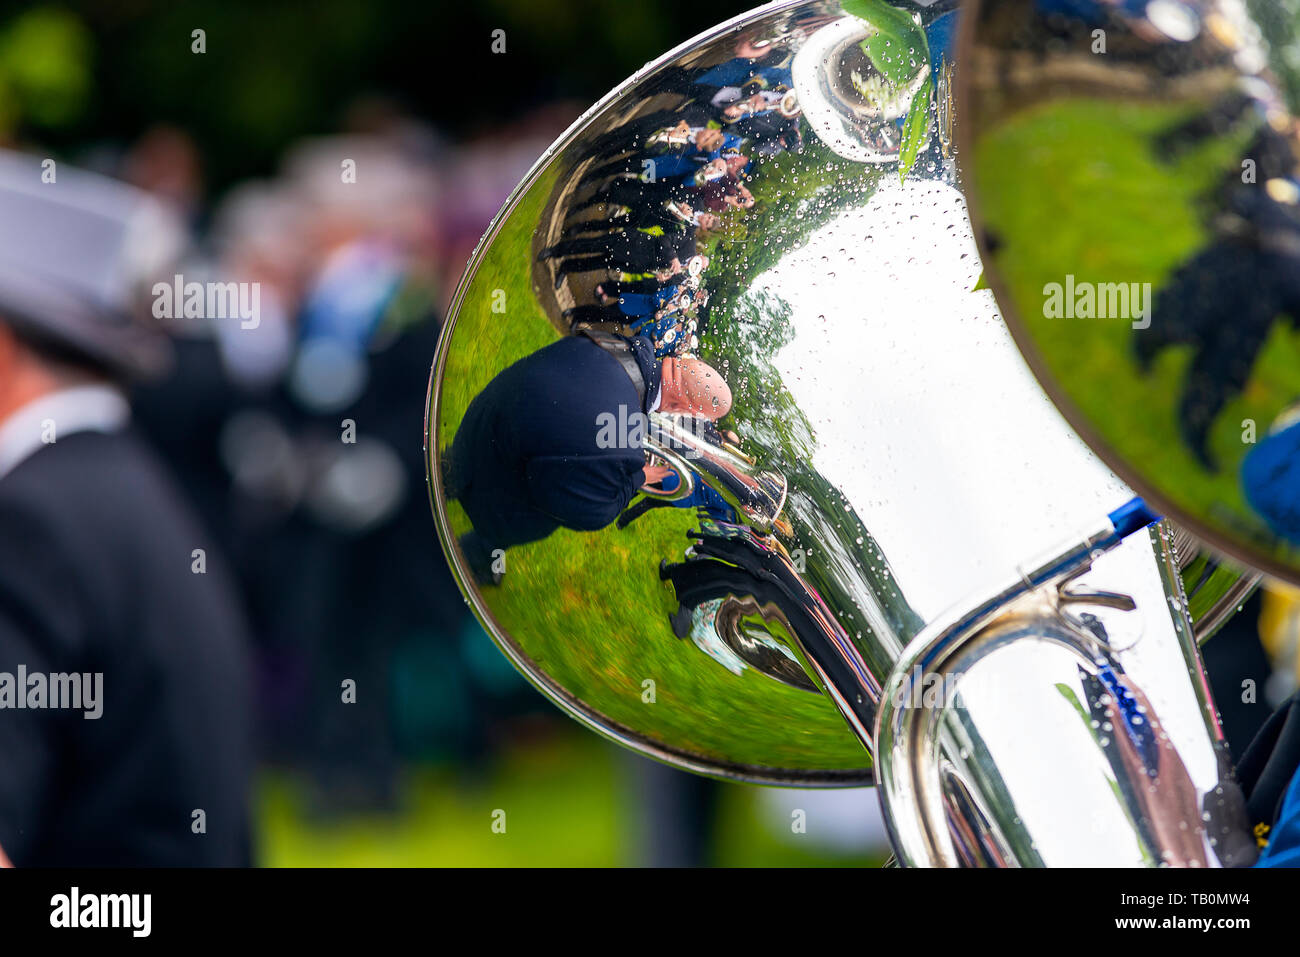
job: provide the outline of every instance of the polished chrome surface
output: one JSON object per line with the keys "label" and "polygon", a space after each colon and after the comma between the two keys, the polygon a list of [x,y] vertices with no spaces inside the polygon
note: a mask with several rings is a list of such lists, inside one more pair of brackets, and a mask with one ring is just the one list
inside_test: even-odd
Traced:
{"label": "polished chrome surface", "polygon": [[[1243,797],[1226,773],[1227,759],[1199,663],[1166,529],[1150,529],[1150,549],[1133,549],[1125,558],[1128,568],[1111,563],[1105,572],[1093,570],[1119,542],[1103,528],[1062,551],[1038,569],[1027,570],[961,613],[936,620],[907,648],[885,691],[879,718],[876,774],[899,861],[911,866],[1243,866],[1256,859]],[[1173,598],[1172,629],[1162,619],[1165,598]],[[1145,614],[1140,636],[1126,619]]]}
{"label": "polished chrome surface", "polygon": [[1241,0],[1165,0],[1159,3],[1115,4],[1093,0],[978,0],[965,24],[959,92],[963,175],[990,284],[1022,350],[1044,387],[1090,446],[1140,494],[1203,541],[1239,562],[1300,583],[1300,365],[1295,323],[1300,313],[1300,125],[1295,121],[1300,74],[1294,54],[1300,9],[1292,2],[1258,3]]}
{"label": "polished chrome surface", "polygon": [[1187,611],[1193,623],[1193,633],[1198,645],[1204,645],[1230,619],[1264,582],[1266,576],[1221,557],[1206,547],[1182,527],[1169,524],[1169,547],[1175,558],[1177,572],[1187,598]]}
{"label": "polished chrome surface", "polygon": [[[574,717],[627,746],[693,771],[753,781],[832,786],[867,782],[883,686],[916,640],[1021,578],[1133,496],[1066,427],[1012,345],[982,275],[951,148],[956,3],[896,6],[862,0],[772,4],[700,38],[652,65],[588,113],[538,164],[490,228],[461,282],[435,362],[428,407],[429,483],[440,534],[464,593],[498,644],[527,677]],[[1118,646],[1172,648],[1184,621],[1177,581],[1164,578],[1152,544],[1142,533],[1088,555],[1098,581],[1089,598]],[[933,766],[951,786],[941,792],[982,848],[971,862],[1027,863],[1019,836],[971,822],[999,822],[1006,806],[955,750]],[[1182,690],[1198,668],[1194,643],[1167,683],[1152,674],[1142,688],[1189,751],[1213,755],[1218,733],[1208,702],[1187,702]],[[644,372],[620,370],[583,343],[593,331],[648,332],[666,389],[639,419],[627,391]],[[631,469],[594,520],[598,448]],[[609,270],[647,274],[635,291],[625,275],[616,296],[664,291],[662,299],[597,303],[616,278]],[[568,471],[532,471],[509,457],[523,446],[561,457]],[[1024,766],[1006,723],[981,722],[1002,760]],[[745,88],[695,87],[762,56]],[[717,205],[722,219],[682,228],[691,203]],[[601,421],[630,437],[612,447],[597,438]],[[864,47],[889,50],[874,73],[863,66]],[[633,495],[643,482],[677,503]],[[709,116],[738,143],[698,128]],[[557,357],[571,353],[585,363],[579,375]],[[1016,644],[1040,643],[1027,627]],[[918,809],[892,806],[898,820]]]}

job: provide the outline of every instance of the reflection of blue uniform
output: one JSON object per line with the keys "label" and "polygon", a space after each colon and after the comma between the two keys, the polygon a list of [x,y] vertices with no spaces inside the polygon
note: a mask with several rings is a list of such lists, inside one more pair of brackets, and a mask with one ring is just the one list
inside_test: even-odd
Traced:
{"label": "reflection of blue uniform", "polygon": [[659,373],[648,338],[630,339],[638,367],[649,388],[645,404],[620,362],[589,339],[574,335],[551,344],[504,369],[473,399],[456,433],[446,464],[447,493],[462,504],[480,538],[491,548],[503,548],[544,538],[560,527],[597,531],[614,521],[644,481],[644,453],[641,447],[600,447],[600,422],[606,413],[625,423],[653,402],[659,387]]}
{"label": "reflection of blue uniform", "polygon": [[1118,713],[1120,731],[1127,736],[1147,768],[1157,768],[1159,760],[1159,746],[1151,723],[1143,717],[1142,709],[1137,699],[1113,669],[1108,666],[1098,670],[1097,677],[1112,697]]}
{"label": "reflection of blue uniform", "polygon": [[649,337],[654,344],[656,358],[662,358],[677,351],[681,344],[681,336],[687,335],[684,330],[670,341],[667,337],[683,318],[680,308],[673,310],[657,320],[650,316],[642,318],[633,323],[631,327],[636,334]]}
{"label": "reflection of blue uniform", "polygon": [[[716,490],[698,480],[691,495],[670,504],[680,508],[696,508],[702,517],[708,517],[720,522],[736,524],[738,520],[736,512]],[[672,473],[662,482],[662,488],[669,492],[674,491],[679,483],[676,473]]]}
{"label": "reflection of blue uniform", "polygon": [[738,153],[743,145],[743,140],[740,136],[730,133],[724,133],[723,142],[722,146],[710,153],[710,159],[714,159],[719,158],[725,155]]}
{"label": "reflection of blue uniform", "polygon": [[952,62],[958,24],[958,11],[952,11],[937,18],[924,28],[928,44],[932,81],[937,89],[942,68],[945,60]]}
{"label": "reflection of blue uniform", "polygon": [[1241,477],[1244,494],[1251,507],[1264,519],[1275,534],[1293,543],[1300,544],[1300,423],[1296,423],[1268,436],[1251,450],[1242,462]]}
{"label": "reflection of blue uniform", "polygon": [[619,299],[620,310],[626,315],[634,317],[650,316],[675,296],[680,288],[680,283],[665,286],[653,293],[623,293]]}
{"label": "reflection of blue uniform", "polygon": [[700,168],[712,161],[737,152],[742,144],[742,139],[734,134],[724,134],[723,146],[706,153],[693,146],[682,152],[661,155],[653,158],[653,169],[656,180],[670,180],[676,178],[688,178],[698,172]]}
{"label": "reflection of blue uniform", "polygon": [[1145,19],[1148,0],[1121,0],[1115,4],[1103,3],[1098,0],[1038,0],[1037,6],[1044,15],[1059,15],[1081,20],[1088,24],[1097,25],[1103,24],[1111,12],[1130,19]]}

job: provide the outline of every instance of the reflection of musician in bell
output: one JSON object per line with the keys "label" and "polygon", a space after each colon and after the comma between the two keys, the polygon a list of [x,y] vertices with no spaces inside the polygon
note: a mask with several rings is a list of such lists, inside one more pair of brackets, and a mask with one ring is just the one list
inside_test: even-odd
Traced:
{"label": "reflection of musician in bell", "polygon": [[447,495],[460,501],[475,529],[460,540],[466,558],[479,581],[492,581],[492,551],[545,538],[560,527],[595,531],[613,523],[640,487],[665,479],[668,469],[647,464],[641,436],[635,429],[611,444],[600,426],[612,416],[620,422],[651,411],[678,412],[715,421],[728,413],[732,402],[730,389],[717,371],[698,359],[669,357],[657,363],[650,340],[591,331],[559,340],[502,370],[471,402],[443,464]]}

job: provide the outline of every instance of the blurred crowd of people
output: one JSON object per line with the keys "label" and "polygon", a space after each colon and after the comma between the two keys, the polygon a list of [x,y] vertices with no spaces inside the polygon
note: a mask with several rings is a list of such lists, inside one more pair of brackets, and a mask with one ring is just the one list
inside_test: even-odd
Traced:
{"label": "blurred crowd of people", "polygon": [[[261,310],[256,322],[168,319],[176,354],[175,370],[162,381],[140,386],[133,397],[136,420],[167,458],[235,572],[253,624],[265,742],[273,759],[312,770],[321,810],[391,806],[401,759],[445,754],[479,757],[495,709],[533,708],[536,702],[487,644],[450,578],[430,523],[423,453],[423,403],[442,312],[472,247],[512,188],[576,110],[550,107],[479,140],[453,145],[385,100],[355,103],[340,134],[294,144],[274,178],[240,183],[207,209],[200,154],[182,131],[153,129],[121,157],[101,157],[104,168],[169,203],[194,231],[188,257],[175,268],[186,280],[258,283]],[[344,681],[355,681],[355,705],[338,707]]]}

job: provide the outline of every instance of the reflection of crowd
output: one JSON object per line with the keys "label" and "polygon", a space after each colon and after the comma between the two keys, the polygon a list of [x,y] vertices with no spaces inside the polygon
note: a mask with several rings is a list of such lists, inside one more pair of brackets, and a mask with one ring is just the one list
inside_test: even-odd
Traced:
{"label": "reflection of crowd", "polygon": [[656,108],[634,114],[584,145],[588,160],[564,208],[566,216],[560,238],[540,251],[540,259],[552,261],[557,290],[568,276],[597,273],[589,303],[576,304],[564,312],[573,329],[595,326],[650,337],[657,356],[694,354],[709,310],[706,243],[731,220],[756,206],[751,187],[763,159],[801,146],[800,111],[790,75],[791,43],[746,38],[736,45],[733,57],[717,65],[669,66],[648,80],[651,92],[641,103]]}

